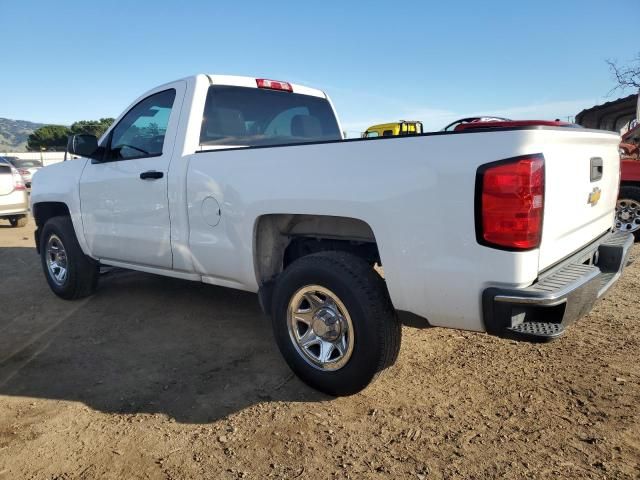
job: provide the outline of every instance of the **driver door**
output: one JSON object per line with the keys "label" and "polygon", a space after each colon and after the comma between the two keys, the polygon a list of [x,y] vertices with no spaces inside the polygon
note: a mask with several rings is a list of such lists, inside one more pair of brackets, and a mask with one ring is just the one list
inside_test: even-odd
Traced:
{"label": "driver door", "polygon": [[153,93],[137,103],[122,117],[103,142],[106,149],[102,161],[93,160],[85,166],[80,183],[80,196],[83,228],[91,254],[101,260],[120,262],[160,268],[172,268],[172,259],[167,184],[169,166],[173,152],[175,135],[185,89],[184,82],[178,82],[160,91]]}

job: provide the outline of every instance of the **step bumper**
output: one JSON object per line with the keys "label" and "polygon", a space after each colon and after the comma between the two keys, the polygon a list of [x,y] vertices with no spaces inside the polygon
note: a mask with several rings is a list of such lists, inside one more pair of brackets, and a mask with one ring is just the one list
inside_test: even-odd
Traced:
{"label": "step bumper", "polygon": [[514,288],[490,287],[484,291],[482,297],[484,321],[488,332],[494,335],[532,341],[547,341],[561,336],[569,325],[590,312],[597,300],[603,297],[619,278],[622,272],[630,262],[630,254],[634,239],[632,234],[621,232],[611,232],[588,246],[526,288]]}

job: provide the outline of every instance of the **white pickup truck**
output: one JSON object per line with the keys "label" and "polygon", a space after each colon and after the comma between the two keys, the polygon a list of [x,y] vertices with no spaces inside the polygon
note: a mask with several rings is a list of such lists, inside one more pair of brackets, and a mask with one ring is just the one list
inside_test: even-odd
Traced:
{"label": "white pickup truck", "polygon": [[408,137],[344,140],[330,100],[322,91],[285,82],[234,76],[198,75],[159,86],[137,99],[99,140],[86,134],[70,137],[68,151],[82,158],[47,167],[34,176],[31,200],[37,228],[35,236],[46,280],[57,295],[68,300],[90,295],[96,288],[102,264],[257,292],[264,311],[271,315],[276,341],[289,366],[309,385],[335,396],[359,391],[398,357],[402,320],[541,341],[561,335],[569,323],[584,315],[615,281],[628,262],[633,236],[612,231],[620,173],[617,135],[601,131],[534,125],[431,133]]}

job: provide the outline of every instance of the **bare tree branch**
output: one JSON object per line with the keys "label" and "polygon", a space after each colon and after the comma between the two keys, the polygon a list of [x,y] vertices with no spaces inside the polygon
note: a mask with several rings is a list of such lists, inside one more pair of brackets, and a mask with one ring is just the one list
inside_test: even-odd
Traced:
{"label": "bare tree branch", "polygon": [[614,88],[608,93],[610,94],[618,90],[624,90],[631,89],[636,90],[640,89],[640,53],[627,65],[619,65],[617,61],[609,59],[605,61],[608,65],[616,84]]}

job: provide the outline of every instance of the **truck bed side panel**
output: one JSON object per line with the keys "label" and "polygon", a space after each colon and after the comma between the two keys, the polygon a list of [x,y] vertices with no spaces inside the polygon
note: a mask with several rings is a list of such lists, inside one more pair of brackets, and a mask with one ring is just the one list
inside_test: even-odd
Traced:
{"label": "truck bed side panel", "polygon": [[[522,130],[479,134],[443,135],[351,142],[196,153],[189,157],[187,185],[191,248],[197,272],[217,277],[219,283],[255,291],[258,287],[253,262],[254,225],[261,215],[279,213],[330,215],[352,217],[366,222],[375,234],[392,300],[396,308],[425,316],[432,324],[482,331],[480,294],[489,278],[495,284],[526,286],[536,279],[538,271],[538,251],[514,253],[482,247],[476,242],[474,220],[474,186],[476,169],[480,164],[532,152],[528,145],[534,141],[535,131]],[[206,197],[215,197],[223,214],[217,226],[208,224],[202,211]]]}

